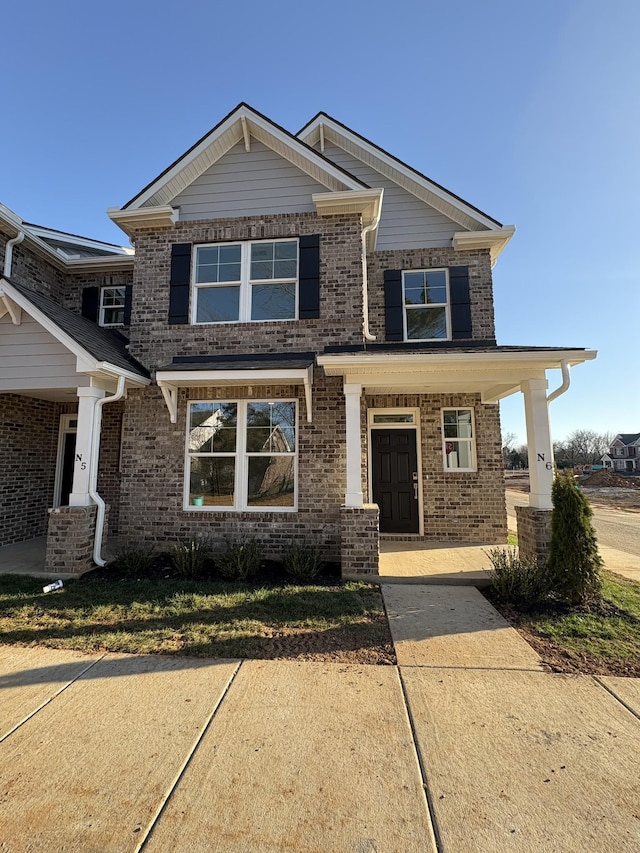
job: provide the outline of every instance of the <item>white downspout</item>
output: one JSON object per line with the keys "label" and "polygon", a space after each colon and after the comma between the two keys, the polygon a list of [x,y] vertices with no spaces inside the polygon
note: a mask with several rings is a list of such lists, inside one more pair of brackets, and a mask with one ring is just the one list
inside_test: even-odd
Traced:
{"label": "white downspout", "polygon": [[97,510],[93,554],[93,561],[100,567],[104,567],[106,562],[101,555],[101,548],[105,517],[105,502],[97,492],[98,467],[101,431],[102,409],[105,404],[118,401],[123,397],[125,389],[125,377],[119,375],[116,394],[97,400],[91,450],[91,470],[89,480],[89,495],[96,505]]}
{"label": "white downspout", "polygon": [[548,395],[547,399],[547,403],[549,403],[556,399],[568,389],[570,385],[570,374],[568,362],[567,360],[562,360],[561,364],[562,378],[562,383],[555,391]]}
{"label": "white downspout", "polygon": [[368,301],[368,276],[366,254],[367,250],[366,243],[367,235],[373,230],[378,227],[381,211],[381,204],[376,219],[362,230],[362,259],[363,281],[363,333],[366,341],[373,341],[378,338],[370,332],[369,324]]}
{"label": "white downspout", "polygon": [[25,234],[23,231],[19,231],[17,236],[8,240],[5,247],[4,269],[3,276],[9,278],[11,274],[13,247],[24,241]]}

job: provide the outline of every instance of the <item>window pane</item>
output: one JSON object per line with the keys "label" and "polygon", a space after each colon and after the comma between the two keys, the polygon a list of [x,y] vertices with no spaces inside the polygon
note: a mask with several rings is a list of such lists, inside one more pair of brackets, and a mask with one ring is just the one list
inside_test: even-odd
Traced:
{"label": "window pane", "polygon": [[200,288],[196,290],[197,305],[196,322],[200,323],[211,322],[224,322],[239,321],[239,286],[226,287],[220,287]]}
{"label": "window pane", "polygon": [[373,419],[374,424],[391,424],[395,423],[400,424],[414,424],[414,415],[409,413],[406,414],[374,414]]}
{"label": "window pane", "polygon": [[472,438],[472,414],[470,409],[462,409],[460,410],[448,410],[443,413],[444,432],[445,438]]}
{"label": "window pane", "polygon": [[124,309],[118,308],[106,308],[104,311],[104,325],[124,325]]}
{"label": "window pane", "polygon": [[471,442],[465,441],[445,441],[446,469],[467,468],[473,468],[472,455],[472,447]]}
{"label": "window pane", "polygon": [[295,283],[284,284],[252,285],[252,295],[251,320],[287,319],[293,319],[295,315]]}
{"label": "window pane", "polygon": [[237,405],[230,403],[198,403],[190,405],[189,451],[202,453],[221,452],[235,452],[236,441]]}
{"label": "window pane", "polygon": [[103,307],[123,307],[125,298],[125,287],[119,287],[117,288],[102,288],[101,293]]}
{"label": "window pane", "polygon": [[248,458],[248,503],[249,507],[260,506],[287,507],[294,506],[295,489],[294,482],[294,457],[288,456],[258,456]]}
{"label": "window pane", "polygon": [[445,304],[447,300],[446,281],[446,275],[444,271],[405,273],[404,277],[405,299],[405,305],[422,305]]}
{"label": "window pane", "polygon": [[437,339],[446,339],[447,335],[446,320],[446,310],[443,306],[442,308],[416,308],[406,310],[407,322],[407,338],[420,340]]}
{"label": "window pane", "polygon": [[291,402],[273,403],[248,403],[247,412],[247,452],[262,453],[286,453],[295,451],[295,403]]}
{"label": "window pane", "polygon": [[251,247],[251,271],[250,275],[251,281],[288,278],[295,278],[297,274],[297,243],[294,241],[282,243],[254,243]]}
{"label": "window pane", "polygon": [[202,506],[234,506],[235,462],[235,457],[191,457],[189,502],[192,506],[195,502],[194,499],[203,498]]}
{"label": "window pane", "polygon": [[241,244],[237,244],[229,246],[202,247],[197,250],[196,283],[209,283],[234,281],[239,281],[241,273]]}

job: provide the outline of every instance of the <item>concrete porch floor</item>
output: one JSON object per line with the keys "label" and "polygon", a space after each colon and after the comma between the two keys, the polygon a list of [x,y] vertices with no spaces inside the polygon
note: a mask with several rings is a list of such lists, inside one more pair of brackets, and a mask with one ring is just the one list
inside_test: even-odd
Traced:
{"label": "concrete porch floor", "polygon": [[419,583],[426,584],[487,586],[489,582],[489,572],[490,562],[486,552],[494,545],[472,545],[463,543],[417,542],[380,539],[380,583]]}

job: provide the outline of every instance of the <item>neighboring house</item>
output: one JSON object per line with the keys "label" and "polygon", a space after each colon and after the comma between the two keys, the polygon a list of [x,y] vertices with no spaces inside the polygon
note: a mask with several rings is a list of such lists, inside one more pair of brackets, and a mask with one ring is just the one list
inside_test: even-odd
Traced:
{"label": "neighboring house", "polygon": [[522,509],[521,541],[538,550],[549,511],[553,460],[549,432],[546,369],[569,367],[595,357],[593,350],[497,345],[494,327],[492,267],[514,232],[322,112],[294,136],[243,103],[124,206],[107,212],[136,245],[133,251],[29,224],[0,206],[4,275],[0,282],[0,545],[48,534],[47,570],[80,572],[101,561],[105,520],[123,543],[168,543],[205,535],[222,546],[226,538],[259,537],[269,556],[278,556],[289,539],[317,540],[349,575],[377,572],[379,535],[402,539],[497,543],[507,541],[498,400],[523,391],[531,466],[530,507]]}
{"label": "neighboring house", "polygon": [[618,434],[613,441],[609,449],[609,452],[602,457],[602,462],[604,467],[614,471],[623,472],[635,472],[640,470],[640,433],[633,434]]}

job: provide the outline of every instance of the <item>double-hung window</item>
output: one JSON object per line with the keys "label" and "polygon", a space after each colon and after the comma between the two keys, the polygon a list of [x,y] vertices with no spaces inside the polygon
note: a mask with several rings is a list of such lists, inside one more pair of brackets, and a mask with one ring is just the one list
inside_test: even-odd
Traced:
{"label": "double-hung window", "polygon": [[98,321],[100,326],[107,327],[119,326],[124,325],[125,303],[125,287],[101,287],[100,292],[99,315]]}
{"label": "double-hung window", "polygon": [[469,408],[442,409],[442,434],[444,467],[445,471],[476,471],[476,454],[473,410]]}
{"label": "double-hung window", "polygon": [[209,510],[258,510],[291,511],[296,509],[297,427],[297,401],[251,401],[215,401],[191,402],[188,408],[186,452],[185,507]]}
{"label": "double-hung window", "polygon": [[297,318],[298,286],[298,240],[276,240],[203,245],[196,247],[193,280],[192,323],[200,324],[250,321],[289,320]]}
{"label": "double-hung window", "polygon": [[446,340],[451,339],[451,326],[449,304],[448,269],[429,269],[431,270],[403,271],[404,339],[409,340],[423,341]]}

